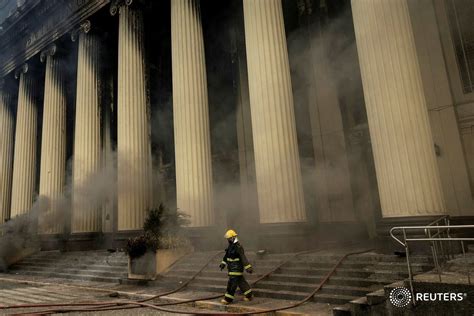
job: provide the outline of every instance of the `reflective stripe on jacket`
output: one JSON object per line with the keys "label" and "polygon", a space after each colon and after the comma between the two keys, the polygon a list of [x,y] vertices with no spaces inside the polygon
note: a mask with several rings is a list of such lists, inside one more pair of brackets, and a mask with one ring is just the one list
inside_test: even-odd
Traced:
{"label": "reflective stripe on jacket", "polygon": [[244,248],[237,242],[229,245],[227,249],[222,262],[227,264],[228,272],[228,276],[239,276],[243,275],[244,269],[249,269],[251,266],[245,255]]}

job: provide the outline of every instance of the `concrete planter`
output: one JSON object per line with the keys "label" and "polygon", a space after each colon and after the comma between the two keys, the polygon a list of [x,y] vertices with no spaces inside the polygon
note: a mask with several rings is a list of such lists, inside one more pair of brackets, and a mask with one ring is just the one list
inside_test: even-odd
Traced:
{"label": "concrete planter", "polygon": [[149,251],[139,258],[129,258],[128,269],[128,279],[149,280],[155,280],[158,274],[165,272],[169,267],[182,257],[191,251],[189,248],[178,248],[176,249],[160,249],[155,252]]}

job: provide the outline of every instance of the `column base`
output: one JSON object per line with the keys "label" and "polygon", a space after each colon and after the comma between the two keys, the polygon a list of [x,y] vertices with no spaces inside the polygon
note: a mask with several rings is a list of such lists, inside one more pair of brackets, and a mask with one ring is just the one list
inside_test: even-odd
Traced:
{"label": "column base", "polygon": [[41,251],[49,251],[54,250],[65,251],[69,235],[61,234],[39,234],[38,237],[39,237],[40,247]]}
{"label": "column base", "polygon": [[[472,216],[451,216],[450,219],[450,224],[453,225],[474,225],[474,215]],[[459,230],[454,231],[450,234],[453,236],[453,235],[465,237],[474,237],[473,230],[471,229],[461,229]]]}
{"label": "column base", "polygon": [[[187,227],[183,229],[184,236],[189,239],[192,245],[196,250],[203,251],[208,251],[224,249],[226,245],[225,239],[223,237],[225,231],[222,232],[215,227],[207,227],[191,228]],[[124,248],[129,238],[137,236],[143,233],[142,229],[141,230],[125,231],[117,232],[114,234],[104,234],[104,245],[107,245],[107,248]]]}
{"label": "column base", "polygon": [[76,233],[69,235],[67,240],[65,244],[64,251],[78,251],[95,250],[104,249],[104,234],[100,232],[91,232],[89,233]]}
{"label": "column base", "polygon": [[258,249],[265,249],[271,252],[277,253],[288,252],[295,252],[315,249],[324,245],[337,243],[341,243],[349,241],[367,241],[368,236],[365,224],[361,222],[338,222],[336,223],[320,223],[316,226],[306,223],[269,224],[261,224],[258,232],[255,233],[258,234],[257,245]]}
{"label": "column base", "polygon": [[128,239],[132,237],[135,237],[143,233],[143,230],[131,230],[127,231],[120,231],[113,233],[107,235],[111,235],[111,240],[109,240],[110,243],[108,248],[121,249],[125,248]]}
{"label": "column base", "polygon": [[186,237],[190,239],[192,246],[196,249],[194,250],[203,251],[224,250],[226,246],[227,242],[224,238],[225,230],[219,229],[214,226],[209,227],[188,227],[183,229]]}

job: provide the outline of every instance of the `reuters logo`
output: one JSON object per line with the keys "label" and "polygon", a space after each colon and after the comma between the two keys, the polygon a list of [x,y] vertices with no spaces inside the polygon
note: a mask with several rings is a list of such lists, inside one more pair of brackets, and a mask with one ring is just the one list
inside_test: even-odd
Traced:
{"label": "reuters logo", "polygon": [[399,307],[404,307],[409,305],[411,301],[412,297],[411,292],[406,288],[402,287],[398,287],[391,290],[390,293],[389,297],[390,301],[394,306]]}

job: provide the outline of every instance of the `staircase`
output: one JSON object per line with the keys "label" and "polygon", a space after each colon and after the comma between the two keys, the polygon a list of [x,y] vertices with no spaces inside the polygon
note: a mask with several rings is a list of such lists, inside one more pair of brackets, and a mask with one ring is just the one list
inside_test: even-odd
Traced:
{"label": "staircase", "polygon": [[30,275],[39,277],[98,282],[109,282],[118,283],[120,279],[127,278],[127,271],[128,259],[126,255],[120,252],[112,253],[105,251],[83,251],[73,252],[43,251],[29,257],[10,267],[10,274]]}
{"label": "staircase", "polygon": [[[379,290],[383,290],[384,286],[407,278],[406,263],[405,258],[391,255],[371,253],[350,256],[344,260],[335,273],[316,295],[312,298],[312,302],[328,304],[334,307],[334,313],[343,315],[350,311],[350,303],[359,301],[362,305],[369,299]],[[127,258],[122,252],[110,253],[106,251],[68,252],[49,251],[38,253],[11,267],[10,273],[40,277],[82,281],[119,283],[121,279],[127,279]],[[269,276],[253,286],[255,296],[265,298],[288,300],[301,300],[311,293],[338,261],[342,256],[341,251],[335,250],[302,255],[292,259]],[[172,289],[186,281],[209,262],[216,252],[196,252],[184,257],[171,267],[169,271],[150,284]],[[186,288],[201,292],[225,293],[227,281],[227,273],[218,269],[222,257],[220,253],[206,267]],[[295,254],[268,254],[261,256],[249,251],[247,255],[254,268],[254,274],[245,274],[250,284],[260,276],[272,270]],[[411,256],[412,267],[415,274],[432,269],[430,258],[426,256]]]}
{"label": "staircase", "polygon": [[[344,260],[336,272],[323,287],[313,298],[313,302],[342,305],[380,289],[386,285],[407,278],[405,258],[395,256],[370,253],[351,256]],[[327,253],[322,255],[318,253],[296,257],[267,278],[253,286],[255,296],[275,299],[298,300],[304,299],[321,281],[337,262],[341,256]],[[155,282],[171,287],[171,288],[186,280],[200,269],[211,256],[200,253],[187,257],[179,262],[167,273]],[[225,293],[227,280],[227,273],[219,271],[218,266],[221,260],[220,256],[214,260],[199,276],[187,286],[192,289],[220,293]],[[249,284],[259,276],[269,271],[288,258],[292,254],[276,254],[259,257],[249,252],[248,257],[254,267],[255,273],[251,275],[246,274]],[[429,258],[424,256],[412,256],[414,273],[418,273],[432,269]]]}

